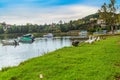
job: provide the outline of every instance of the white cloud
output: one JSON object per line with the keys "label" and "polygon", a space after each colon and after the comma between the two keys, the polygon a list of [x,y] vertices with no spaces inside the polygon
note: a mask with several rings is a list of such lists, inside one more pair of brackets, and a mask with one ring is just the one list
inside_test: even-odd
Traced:
{"label": "white cloud", "polygon": [[88,6],[78,5],[69,5],[65,6],[54,7],[44,8],[28,8],[23,6],[23,8],[19,7],[11,9],[9,9],[5,11],[4,11],[3,15],[1,12],[0,18],[0,22],[5,22],[11,24],[24,24],[28,23],[39,24],[49,23],[48,24],[53,22],[54,23],[60,22],[58,21],[62,20],[66,22],[70,21],[68,20],[73,20],[81,18],[86,16],[90,14],[96,13],[98,9],[97,7]]}

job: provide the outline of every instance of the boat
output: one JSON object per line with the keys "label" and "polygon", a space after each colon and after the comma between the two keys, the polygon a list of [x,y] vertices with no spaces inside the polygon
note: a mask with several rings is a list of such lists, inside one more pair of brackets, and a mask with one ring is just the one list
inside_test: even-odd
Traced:
{"label": "boat", "polygon": [[23,42],[28,43],[26,42],[31,43],[35,40],[33,39],[35,39],[33,35],[31,34],[27,34],[23,35],[23,36],[19,38],[19,42]]}
{"label": "boat", "polygon": [[81,31],[78,33],[81,38],[87,38],[88,36],[88,32],[86,31]]}
{"label": "boat", "polygon": [[49,34],[43,35],[43,37],[52,38],[53,36],[53,34],[51,33],[47,33]]}
{"label": "boat", "polygon": [[7,45],[12,45],[16,46],[19,45],[19,42],[15,41],[17,40],[12,41],[8,41],[2,40],[1,42],[4,46]]}

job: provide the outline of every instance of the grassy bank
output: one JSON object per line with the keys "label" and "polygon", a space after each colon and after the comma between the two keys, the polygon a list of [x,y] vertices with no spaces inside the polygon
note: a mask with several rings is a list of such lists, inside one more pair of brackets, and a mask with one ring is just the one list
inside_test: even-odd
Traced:
{"label": "grassy bank", "polygon": [[22,63],[17,67],[7,68],[3,68],[3,69],[0,73],[0,80],[40,80],[40,78],[39,77],[40,73],[41,75],[42,73],[44,78],[42,79],[41,80],[119,80],[120,76],[120,37],[116,36],[118,37],[109,37],[105,40],[102,40],[98,42],[96,42],[92,44],[81,44],[80,46],[76,47],[66,47],[50,53],[46,54],[43,56],[31,59]]}

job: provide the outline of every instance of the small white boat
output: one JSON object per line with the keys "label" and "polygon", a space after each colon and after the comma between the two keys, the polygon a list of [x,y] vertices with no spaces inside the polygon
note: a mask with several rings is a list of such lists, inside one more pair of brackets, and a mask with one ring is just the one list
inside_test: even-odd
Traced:
{"label": "small white boat", "polygon": [[45,37],[49,38],[53,37],[53,34],[51,33],[46,34],[48,35],[43,35],[43,37]]}
{"label": "small white boat", "polygon": [[4,45],[15,45],[15,46],[20,44],[15,40],[13,41],[6,41],[4,40],[0,42]]}

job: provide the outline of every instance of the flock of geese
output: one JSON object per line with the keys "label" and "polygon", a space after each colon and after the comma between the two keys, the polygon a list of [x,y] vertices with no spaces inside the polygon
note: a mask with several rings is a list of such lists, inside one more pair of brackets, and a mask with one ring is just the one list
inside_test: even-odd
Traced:
{"label": "flock of geese", "polygon": [[99,41],[100,39],[99,35],[98,37],[90,36],[89,35],[89,39],[85,41],[85,43],[89,43],[90,44],[96,41]]}
{"label": "flock of geese", "polygon": [[[96,36],[89,36],[89,39],[85,41],[82,41],[82,42],[91,44],[96,41],[100,41],[101,37],[100,39],[100,36],[94,37]],[[72,40],[72,45],[74,46],[78,46],[80,42],[78,40],[74,40],[73,42]]]}

